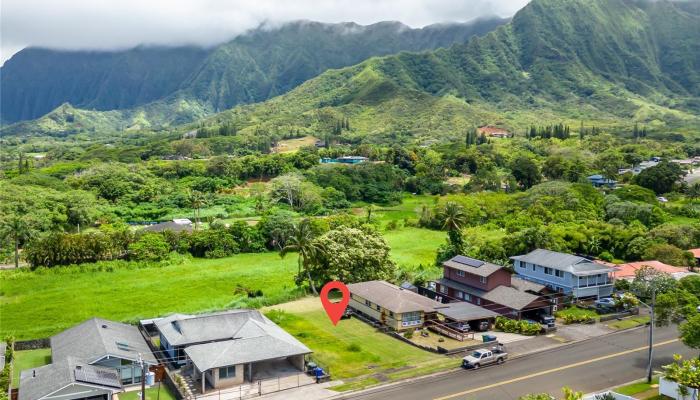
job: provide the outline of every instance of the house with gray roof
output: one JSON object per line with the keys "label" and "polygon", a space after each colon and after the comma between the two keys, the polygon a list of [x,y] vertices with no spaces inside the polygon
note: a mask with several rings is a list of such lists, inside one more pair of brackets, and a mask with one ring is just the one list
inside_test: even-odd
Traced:
{"label": "house with gray roof", "polygon": [[464,256],[458,255],[443,263],[443,277],[435,281],[435,299],[445,303],[451,303],[457,301],[464,301],[500,314],[516,318],[528,318],[530,314],[543,312],[550,315],[556,299],[549,296],[547,288],[543,285],[513,277],[511,273],[503,266]]}
{"label": "house with gray roof", "polygon": [[20,377],[19,400],[54,399],[70,400],[75,399],[111,399],[113,393],[121,391],[124,386],[139,384],[141,380],[140,356],[148,367],[159,364],[136,326],[93,317],[50,338],[52,364],[38,368],[22,371]]}
{"label": "house with gray roof", "polygon": [[400,331],[414,328],[422,328],[426,322],[437,318],[437,311],[445,306],[440,303],[419,294],[411,290],[397,286],[385,281],[377,280],[350,284],[346,285],[350,293],[349,307],[356,312],[396,331]]}
{"label": "house with gray roof", "polygon": [[537,284],[544,285],[554,291],[579,298],[606,297],[611,295],[613,291],[613,273],[616,268],[595,262],[589,258],[542,249],[536,249],[527,254],[512,257],[515,271],[520,278]]}
{"label": "house with gray roof", "polygon": [[22,371],[20,375],[20,388],[17,400],[64,400],[68,399],[111,400],[114,393],[122,390],[122,384],[118,373],[115,369],[96,366],[81,362],[72,357],[37,368]]}
{"label": "house with gray roof", "polygon": [[306,356],[312,351],[258,311],[245,309],[198,315],[176,314],[153,321],[160,337],[160,347],[172,363],[184,367],[201,386],[202,394],[211,389],[220,389],[255,380],[260,374],[269,377],[274,376],[276,370],[281,371],[290,367],[303,372]]}

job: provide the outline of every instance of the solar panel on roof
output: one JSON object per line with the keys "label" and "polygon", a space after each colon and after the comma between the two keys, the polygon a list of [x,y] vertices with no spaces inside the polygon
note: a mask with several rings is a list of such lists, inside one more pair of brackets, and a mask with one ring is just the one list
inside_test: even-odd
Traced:
{"label": "solar panel on roof", "polygon": [[477,260],[469,257],[458,255],[453,258],[453,261],[462,264],[472,267],[477,268],[485,264],[483,261]]}
{"label": "solar panel on roof", "polygon": [[121,387],[119,377],[116,371],[86,367],[76,366],[74,370],[75,380],[81,382],[106,386]]}

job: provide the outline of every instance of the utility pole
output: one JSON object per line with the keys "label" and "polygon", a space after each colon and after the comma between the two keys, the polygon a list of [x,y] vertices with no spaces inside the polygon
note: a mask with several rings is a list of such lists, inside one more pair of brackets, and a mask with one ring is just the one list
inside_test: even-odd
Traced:
{"label": "utility pole", "polygon": [[138,361],[140,365],[141,369],[141,400],[146,400],[145,391],[145,371],[144,362],[142,358],[142,356],[139,352],[138,359]]}
{"label": "utility pole", "polygon": [[655,287],[652,291],[652,298],[650,310],[650,322],[649,339],[648,360],[647,383],[651,383],[653,370],[652,371],[653,351],[653,333],[655,321],[654,320],[654,313],[656,293]]}

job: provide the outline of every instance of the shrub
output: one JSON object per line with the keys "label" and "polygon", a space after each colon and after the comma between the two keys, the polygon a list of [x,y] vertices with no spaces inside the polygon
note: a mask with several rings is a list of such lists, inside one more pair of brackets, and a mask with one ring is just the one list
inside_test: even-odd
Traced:
{"label": "shrub", "polygon": [[142,235],[137,241],[129,245],[129,258],[133,260],[142,261],[160,261],[167,258],[170,251],[170,247],[161,233],[147,233]]}
{"label": "shrub", "polygon": [[412,339],[415,331],[414,328],[410,328],[404,333],[404,337],[408,339]]}
{"label": "shrub", "polygon": [[348,346],[347,347],[347,351],[352,352],[359,352],[362,350],[360,346],[358,344],[354,343],[353,343]]}

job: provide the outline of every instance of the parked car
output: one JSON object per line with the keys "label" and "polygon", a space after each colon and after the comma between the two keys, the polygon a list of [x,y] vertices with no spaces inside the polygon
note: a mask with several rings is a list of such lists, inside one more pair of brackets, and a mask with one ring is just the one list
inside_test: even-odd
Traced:
{"label": "parked car", "polygon": [[668,199],[662,196],[659,196],[658,198],[657,196],[657,200],[662,203],[667,203],[668,201]]}
{"label": "parked car", "polygon": [[462,367],[466,369],[478,369],[482,366],[493,364],[502,364],[507,359],[508,355],[504,350],[502,345],[499,345],[489,350],[485,348],[476,350],[470,355],[463,358],[462,363]]}
{"label": "parked car", "polygon": [[598,308],[614,308],[618,305],[617,304],[616,300],[610,297],[605,297],[607,298],[601,298],[595,301],[594,305]]}
{"label": "parked car", "polygon": [[554,316],[549,315],[545,313],[540,313],[535,317],[535,321],[543,325],[547,328],[551,328],[555,327],[556,320]]}

